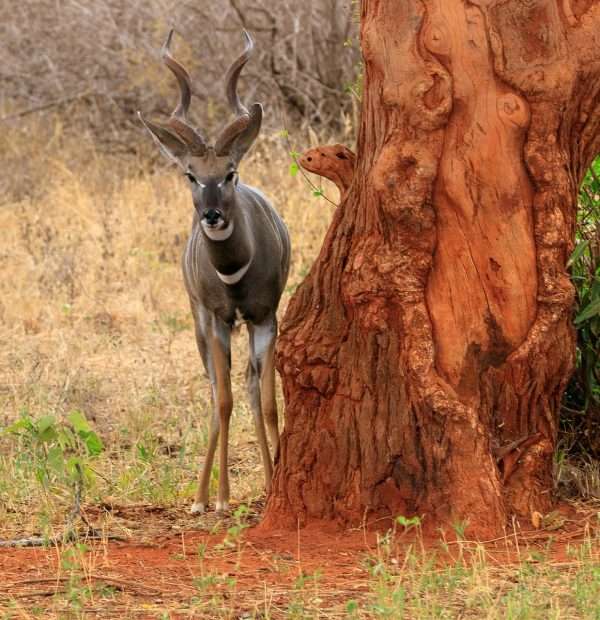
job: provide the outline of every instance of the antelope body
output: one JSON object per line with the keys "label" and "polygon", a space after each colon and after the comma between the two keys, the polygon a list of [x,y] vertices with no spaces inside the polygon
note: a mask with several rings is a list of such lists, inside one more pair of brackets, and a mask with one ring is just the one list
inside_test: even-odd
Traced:
{"label": "antelope body", "polygon": [[183,274],[194,320],[197,344],[204,367],[211,383],[213,408],[207,450],[192,513],[202,512],[207,508],[210,476],[216,448],[219,442],[219,481],[216,507],[218,511],[228,510],[229,494],[228,467],[228,439],[232,400],[230,373],[231,363],[230,347],[232,330],[238,321],[246,322],[249,335],[249,359],[246,375],[248,392],[264,468],[266,486],[269,491],[272,474],[272,462],[266,436],[268,432],[275,455],[278,451],[279,439],[275,391],[274,348],[277,331],[276,310],[288,276],[290,253],[290,241],[285,225],[265,196],[257,190],[238,182],[237,166],[259,133],[262,120],[262,106],[256,103],[246,109],[237,96],[237,80],[253,49],[252,39],[245,30],[246,49],[230,67],[226,77],[227,99],[236,116],[223,130],[213,146],[186,120],[191,97],[191,85],[188,73],[170,54],[171,30],[162,50],[163,60],[176,77],[180,90],[180,102],[167,122],[158,124],[140,118],[165,156],[178,165],[189,180],[195,209],[191,233],[182,260]]}

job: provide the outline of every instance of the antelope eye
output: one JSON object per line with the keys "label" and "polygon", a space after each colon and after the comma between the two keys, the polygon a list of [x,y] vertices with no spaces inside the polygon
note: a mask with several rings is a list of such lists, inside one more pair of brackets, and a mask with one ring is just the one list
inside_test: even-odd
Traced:
{"label": "antelope eye", "polygon": [[184,173],[184,175],[191,183],[195,184],[199,183],[198,182],[195,176],[190,172],[188,171]]}

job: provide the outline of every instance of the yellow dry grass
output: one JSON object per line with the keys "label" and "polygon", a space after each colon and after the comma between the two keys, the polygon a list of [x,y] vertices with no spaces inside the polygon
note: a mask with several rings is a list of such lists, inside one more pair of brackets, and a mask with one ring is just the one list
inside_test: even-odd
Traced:
{"label": "yellow dry grass", "polygon": [[[0,402],[4,425],[22,414],[63,416],[74,409],[82,410],[100,432],[108,452],[100,468],[108,481],[104,489],[132,500],[148,494],[156,501],[186,501],[192,489],[205,435],[209,409],[209,391],[196,348],[187,298],[182,282],[179,260],[189,230],[193,211],[186,180],[175,170],[157,161],[153,171],[150,161],[151,144],[142,157],[125,159],[97,151],[93,144],[65,134],[60,118],[52,123],[11,128],[0,140],[10,174],[0,201],[0,320]],[[334,208],[325,201],[314,197],[300,176],[293,178],[289,173],[290,155],[280,136],[266,134],[242,167],[243,181],[261,188],[269,195],[289,227],[293,244],[292,270],[280,312],[314,260]],[[242,376],[246,362],[246,335],[243,331],[235,340],[233,358],[234,413],[232,498],[248,502],[262,494],[262,473]],[[129,473],[126,463],[135,461],[137,446],[172,461],[162,495],[136,483],[143,472]],[[8,503],[26,501],[21,494],[8,493]],[[174,453],[181,455],[178,464],[172,459]],[[36,493],[23,494],[34,500]]]}

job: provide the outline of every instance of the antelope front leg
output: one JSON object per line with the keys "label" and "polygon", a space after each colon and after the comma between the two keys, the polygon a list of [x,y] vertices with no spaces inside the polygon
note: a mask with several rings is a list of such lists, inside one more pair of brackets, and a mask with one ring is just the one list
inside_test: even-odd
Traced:
{"label": "antelope front leg", "polygon": [[[230,330],[227,326],[216,324],[216,319],[210,319],[204,315],[198,320],[196,334],[200,353],[211,382],[213,410],[210,427],[208,444],[204,464],[199,477],[199,485],[191,510],[192,514],[204,512],[208,504],[210,479],[217,442],[221,437],[219,457],[219,483],[216,507],[217,511],[227,510],[229,497],[228,462],[228,445],[229,423],[232,407],[232,399],[230,373]],[[212,323],[211,329],[207,329],[207,325]]]}
{"label": "antelope front leg", "polygon": [[216,410],[218,414],[220,423],[219,464],[219,480],[216,507],[217,512],[227,511],[229,507],[229,492],[228,451],[229,425],[233,403],[232,396],[230,370],[230,329],[225,326],[219,326],[213,335],[211,348],[216,380]]}
{"label": "antelope front leg", "polygon": [[209,496],[209,489],[212,466],[220,429],[220,419],[216,408],[215,385],[210,385],[213,392],[212,400],[213,408],[209,433],[209,438],[205,460],[199,478],[199,485],[196,493],[194,502],[190,510],[192,514],[204,513],[208,504]]}
{"label": "antelope front leg", "polygon": [[198,488],[190,512],[196,514],[203,513],[208,505],[210,480],[213,462],[220,430],[220,421],[217,409],[217,397],[215,371],[211,353],[208,344],[210,337],[209,325],[211,321],[210,316],[201,308],[196,308],[192,304],[192,311],[195,321],[195,330],[198,349],[207,375],[210,381],[212,407],[208,443],[204,463],[199,475]]}

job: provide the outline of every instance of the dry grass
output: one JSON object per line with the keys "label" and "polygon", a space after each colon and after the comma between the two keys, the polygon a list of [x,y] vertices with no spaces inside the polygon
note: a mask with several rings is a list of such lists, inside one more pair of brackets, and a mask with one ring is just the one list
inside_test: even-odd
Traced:
{"label": "dry grass", "polygon": [[[4,425],[25,412],[34,417],[49,414],[60,417],[75,409],[83,411],[102,435],[108,452],[97,466],[107,482],[101,482],[98,493],[132,501],[184,502],[190,495],[206,430],[209,392],[196,349],[188,303],[180,272],[179,260],[191,222],[192,208],[186,181],[174,170],[161,166],[153,175],[146,163],[98,154],[92,145],[78,144],[64,135],[58,122],[51,130],[35,127],[16,129],[2,136],[13,181],[0,198],[0,261],[3,277],[0,281],[0,402]],[[266,136],[242,169],[242,179],[267,191],[287,222],[294,242],[291,274],[281,310],[312,263],[334,207],[314,197],[300,179],[289,176],[289,157],[280,137]],[[262,474],[247,405],[243,377],[246,360],[246,338],[243,332],[234,344],[233,497],[249,502],[262,494]],[[9,492],[2,505],[30,512],[37,495],[23,488],[23,493]],[[140,445],[152,462],[140,465]],[[12,521],[0,507],[4,528]]]}
{"label": "dry grass", "polygon": [[[24,556],[25,564],[2,569],[11,588],[0,596],[1,617],[304,618],[599,618],[600,579],[599,542],[591,528],[582,545],[559,546],[560,558],[543,541],[527,551],[510,547],[511,564],[468,544],[431,550],[410,547],[390,534],[349,553],[336,554],[336,541],[310,554],[310,533],[284,553],[278,541],[263,548],[243,541],[243,526],[256,520],[262,497],[262,472],[243,386],[245,338],[235,341],[232,498],[251,507],[250,515],[221,521],[212,513],[195,521],[184,511],[194,490],[196,471],[207,433],[208,389],[196,350],[188,306],[180,274],[179,259],[191,220],[191,204],[184,180],[171,169],[150,170],[147,153],[127,159],[96,151],[93,144],[67,136],[60,120],[8,129],[0,137],[5,166],[0,195],[0,401],[3,427],[23,415],[64,417],[75,408],[83,411],[102,437],[106,450],[92,463],[96,474],[84,497],[87,518],[107,534],[118,534],[163,552],[164,570],[155,565],[141,581],[117,562],[121,551],[107,543],[77,544]],[[281,310],[312,264],[333,211],[326,201],[314,197],[300,178],[290,177],[287,149],[278,136],[266,136],[243,168],[243,179],[266,190],[286,220],[293,240],[293,267]],[[61,532],[73,498],[62,486],[46,488],[36,480],[27,446],[10,435],[0,435],[0,538]],[[198,536],[200,528],[222,532],[229,527],[229,545],[207,548]],[[589,489],[589,480],[563,466],[578,487]],[[254,557],[253,588],[248,587],[248,562]],[[585,507],[593,526],[597,504]],[[14,552],[1,552],[0,563],[12,560]],[[442,554],[447,564],[441,569],[434,553]]]}

